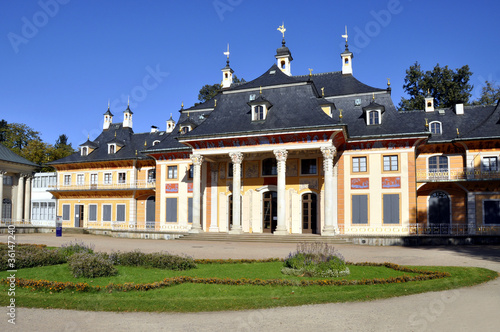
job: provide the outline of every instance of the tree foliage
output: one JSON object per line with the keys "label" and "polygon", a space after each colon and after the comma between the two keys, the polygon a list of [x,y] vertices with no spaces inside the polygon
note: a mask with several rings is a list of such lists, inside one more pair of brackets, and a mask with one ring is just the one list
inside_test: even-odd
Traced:
{"label": "tree foliage", "polygon": [[406,72],[403,88],[410,98],[408,99],[402,97],[399,104],[400,110],[407,111],[424,108],[425,96],[429,93],[434,99],[434,106],[437,108],[445,108],[450,107],[458,103],[463,103],[468,104],[473,87],[469,82],[472,73],[467,65],[452,71],[448,66],[440,67],[438,63],[431,71],[423,71],[419,63],[415,62]]}
{"label": "tree foliage", "polygon": [[72,147],[71,143],[68,144],[68,137],[64,134],[60,135],[54,146],[53,145],[43,142],[40,137],[40,133],[31,128],[25,124],[17,123],[8,123],[4,120],[0,120],[0,142],[17,154],[30,161],[42,167],[42,171],[50,171],[50,167],[43,166],[44,164],[73,154],[75,151]]}
{"label": "tree foliage", "polygon": [[494,80],[493,82],[485,81],[485,85],[482,88],[481,97],[473,102],[473,105],[495,105],[499,102],[500,98],[500,85],[498,85]]}
{"label": "tree foliage", "polygon": [[[216,95],[222,91],[221,84],[215,84],[211,85],[207,84],[208,85],[205,85],[199,90],[198,99],[201,103],[205,102],[211,99],[216,96]],[[233,83],[242,83],[246,82],[243,78],[239,80],[235,74],[233,77]]]}

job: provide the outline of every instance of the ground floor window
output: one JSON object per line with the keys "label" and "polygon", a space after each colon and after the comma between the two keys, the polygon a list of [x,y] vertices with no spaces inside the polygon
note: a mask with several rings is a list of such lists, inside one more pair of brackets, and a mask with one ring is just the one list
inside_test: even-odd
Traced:
{"label": "ground floor window", "polygon": [[2,202],[2,209],[1,214],[2,220],[6,221],[12,219],[12,203],[10,199],[5,198]]}
{"label": "ground floor window", "polygon": [[399,224],[400,220],[400,199],[399,194],[383,194],[383,224]]}
{"label": "ground floor window", "polygon": [[491,225],[500,224],[500,200],[483,200],[483,224],[487,225]]}
{"label": "ground floor window", "polygon": [[166,222],[177,222],[177,198],[167,198],[166,201]]}
{"label": "ground floor window", "polygon": [[32,217],[31,215],[32,220],[55,220],[55,202],[33,202],[32,205]]}
{"label": "ground floor window", "polygon": [[117,217],[116,221],[120,222],[124,222],[125,220],[125,205],[123,204],[117,204],[116,209],[116,213],[117,213],[116,217]]}
{"label": "ground floor window", "polygon": [[192,223],[193,221],[193,198],[188,198],[188,223]]}
{"label": "ground floor window", "polygon": [[368,195],[364,194],[366,195],[352,195],[352,224],[368,224]]}
{"label": "ground floor window", "polygon": [[63,210],[62,217],[64,221],[69,221],[70,219],[70,205],[68,204],[63,204],[62,208]]}
{"label": "ground floor window", "polygon": [[103,213],[102,217],[102,221],[106,222],[110,222],[111,220],[111,205],[103,205],[102,208]]}
{"label": "ground floor window", "polygon": [[96,220],[97,222],[97,205],[95,204],[90,204],[89,207],[89,221],[95,222]]}

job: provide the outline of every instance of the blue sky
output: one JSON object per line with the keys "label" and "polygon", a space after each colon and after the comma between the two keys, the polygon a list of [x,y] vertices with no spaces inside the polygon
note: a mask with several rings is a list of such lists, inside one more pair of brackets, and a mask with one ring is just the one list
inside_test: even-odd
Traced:
{"label": "blue sky", "polygon": [[182,102],[186,107],[195,104],[200,86],[220,82],[225,61],[224,53],[229,42],[231,66],[238,77],[251,80],[259,76],[274,63],[276,50],[281,44],[281,35],[276,28],[284,22],[286,43],[293,55],[292,75],[308,74],[308,67],[315,73],[341,70],[340,54],[343,50],[344,25],[348,27],[350,49],[354,52],[353,75],[365,84],[385,88],[390,77],[394,103],[398,103],[403,93],[402,87],[406,69],[417,60],[426,71],[438,64],[455,69],[468,63],[472,71],[473,99],[478,98],[485,80],[500,82],[500,36],[497,15],[500,5],[492,1],[304,1],[261,1],[239,0],[171,1],[42,0],[38,1],[2,0],[0,4],[0,119],[24,123],[41,133],[44,141],[53,144],[60,134],[66,134],[75,147],[84,142],[89,134],[92,140],[101,132],[104,112],[110,99],[115,122],[121,122],[129,94],[135,132],[149,131],[152,124],[163,130],[171,112],[176,119]]}

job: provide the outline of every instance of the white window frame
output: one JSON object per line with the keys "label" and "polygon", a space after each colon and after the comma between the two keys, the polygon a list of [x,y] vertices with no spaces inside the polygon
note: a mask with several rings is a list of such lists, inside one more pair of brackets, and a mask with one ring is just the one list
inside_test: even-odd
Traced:
{"label": "white window frame", "polygon": [[[89,204],[88,207],[88,221],[91,222],[97,222],[98,212],[97,214],[98,210],[98,208],[97,204]],[[95,220],[91,220],[90,217],[90,208],[91,206],[95,206],[96,209],[96,213]]]}
{"label": "white window frame", "polygon": [[104,184],[108,185],[112,184],[113,180],[113,173],[109,172],[105,173],[104,174]]}
{"label": "white window frame", "polygon": [[[381,124],[381,111],[379,110],[368,110],[366,113],[366,124],[369,125],[377,125]],[[378,115],[378,123],[370,123],[370,117],[372,113],[377,113]]]}
{"label": "white window frame", "polygon": [[[487,156],[481,156],[481,170],[484,172],[497,172],[499,168],[498,161],[498,156],[485,155]],[[495,166],[496,165],[495,169],[491,169],[491,165],[489,161],[488,162],[488,167],[486,170],[484,161],[492,159],[493,158],[497,159],[496,160]]]}
{"label": "white window frame", "polygon": [[63,176],[64,186],[70,186],[71,184],[72,178],[71,174],[66,174],[64,175]]}
{"label": "white window frame", "polygon": [[[112,204],[102,204],[101,211],[102,209],[101,218],[102,222],[111,222],[113,220],[112,215]],[[110,208],[110,220],[108,221],[109,220],[104,220],[104,210],[105,206],[109,206]]]}
{"label": "white window frame", "polygon": [[[258,105],[253,105],[252,108],[252,121],[262,121],[266,119],[267,117],[267,106],[265,105],[260,104]],[[262,107],[263,109],[263,118],[261,119],[258,118],[258,113],[257,109],[258,107]]]}
{"label": "white window frame", "polygon": [[[116,208],[115,206],[116,212],[116,218],[115,218],[117,222],[126,222],[126,204],[116,204]],[[122,221],[118,221],[118,208],[119,206],[123,206],[124,208],[124,220]]]}
{"label": "white window frame", "polygon": [[[399,170],[399,156],[397,155],[383,155],[383,163],[382,168],[384,172],[398,172]],[[393,167],[392,158],[395,157],[396,159],[396,169],[392,169]],[[384,168],[386,167],[385,159],[388,158],[389,160],[389,165],[388,163],[389,169]]]}
{"label": "white window frame", "polygon": [[[127,182],[127,172],[118,172],[118,184],[126,184]],[[122,179],[120,179],[120,178],[122,174],[124,178]]]}
{"label": "white window frame", "polygon": [[117,147],[115,143],[111,144],[108,144],[108,154],[115,154],[117,151]]}
{"label": "white window frame", "polygon": [[[63,219],[63,221],[70,221],[71,219],[71,204],[62,204],[62,208],[61,215]],[[64,210],[65,206],[68,206],[69,207],[69,211],[68,215],[69,217],[68,219],[64,219]]]}
{"label": "white window frame", "polygon": [[[167,178],[170,179],[177,179],[178,177],[178,166],[176,165],[169,165],[171,166],[167,166]],[[171,174],[170,169],[172,169],[174,173],[175,174]]]}
{"label": "white window frame", "polygon": [[81,173],[79,174],[77,174],[77,185],[82,186],[85,184],[85,174]]}
{"label": "white window frame", "polygon": [[[433,121],[429,123],[429,132],[433,133],[431,134],[435,134],[439,135],[442,134],[443,130],[442,132],[442,123],[439,121]],[[438,126],[439,132],[436,132],[436,133],[432,131],[433,124],[437,124]]]}

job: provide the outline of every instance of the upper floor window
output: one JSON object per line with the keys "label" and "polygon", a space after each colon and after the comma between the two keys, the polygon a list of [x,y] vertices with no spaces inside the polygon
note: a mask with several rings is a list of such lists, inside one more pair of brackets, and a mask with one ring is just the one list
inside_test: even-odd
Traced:
{"label": "upper floor window", "polygon": [[302,159],[301,162],[301,173],[302,175],[306,175],[317,174],[317,160],[315,159]]}
{"label": "upper floor window", "polygon": [[109,147],[108,153],[110,154],[114,154],[116,150],[116,148],[114,144],[110,144]]}
{"label": "upper floor window", "polygon": [[442,134],[442,126],[440,122],[436,121],[429,123],[430,132],[434,134]]}
{"label": "upper floor window", "polygon": [[191,164],[189,167],[188,173],[188,177],[189,179],[193,179],[194,175],[194,165]]}
{"label": "upper floor window", "polygon": [[265,107],[261,105],[257,105],[253,107],[253,111],[252,120],[255,121],[264,120],[266,115],[265,112]]}
{"label": "upper floor window", "polygon": [[498,171],[498,158],[496,157],[483,157],[482,160],[482,167],[483,171]]}
{"label": "upper floor window", "polygon": [[87,156],[88,152],[88,148],[86,147],[82,147],[81,151],[81,155],[83,156]]}
{"label": "upper floor window", "polygon": [[111,184],[112,182],[112,173],[105,173],[104,176],[104,184]]}
{"label": "upper floor window", "polygon": [[228,178],[232,178],[233,176],[233,171],[234,169],[233,164],[234,163],[230,162],[228,164]]}
{"label": "upper floor window", "polygon": [[370,125],[376,125],[380,124],[380,111],[376,110],[372,110],[374,111],[368,111],[367,114],[367,124]]}
{"label": "upper floor window", "polygon": [[[3,178],[3,185],[7,185],[12,186],[13,184],[13,177],[11,176],[4,175]],[[1,200],[1,196],[0,198]]]}
{"label": "upper floor window", "polygon": [[396,155],[392,155],[394,156],[383,156],[383,170],[386,171],[398,171],[398,156]]}
{"label": "upper floor window", "polygon": [[77,177],[77,185],[83,185],[84,183],[84,174],[78,174]]}
{"label": "upper floor window", "polygon": [[64,175],[64,185],[71,185],[71,175]]}
{"label": "upper floor window", "polygon": [[168,179],[176,179],[177,177],[177,166],[168,166],[168,173],[167,175]]}
{"label": "upper floor window", "polygon": [[353,157],[352,160],[352,169],[353,173],[362,172],[367,172],[367,158],[365,157]]}
{"label": "upper floor window", "polygon": [[91,185],[97,185],[98,179],[98,174],[94,173],[95,174],[91,174],[90,177],[90,181]]}
{"label": "upper floor window", "polygon": [[121,172],[119,173],[118,174],[118,183],[122,184],[126,183],[126,174],[125,172]]}
{"label": "upper floor window", "polygon": [[262,161],[262,174],[263,176],[270,175],[277,175],[277,162],[275,158],[267,158]]}
{"label": "upper floor window", "polygon": [[182,126],[180,130],[181,134],[185,134],[187,133],[192,129],[188,126]]}
{"label": "upper floor window", "polygon": [[156,171],[155,169],[152,169],[148,170],[148,182],[150,183],[155,181],[156,177]]}
{"label": "upper floor window", "polygon": [[434,156],[429,158],[428,163],[429,167],[429,171],[433,172],[446,171],[448,170],[448,158],[445,156]]}

